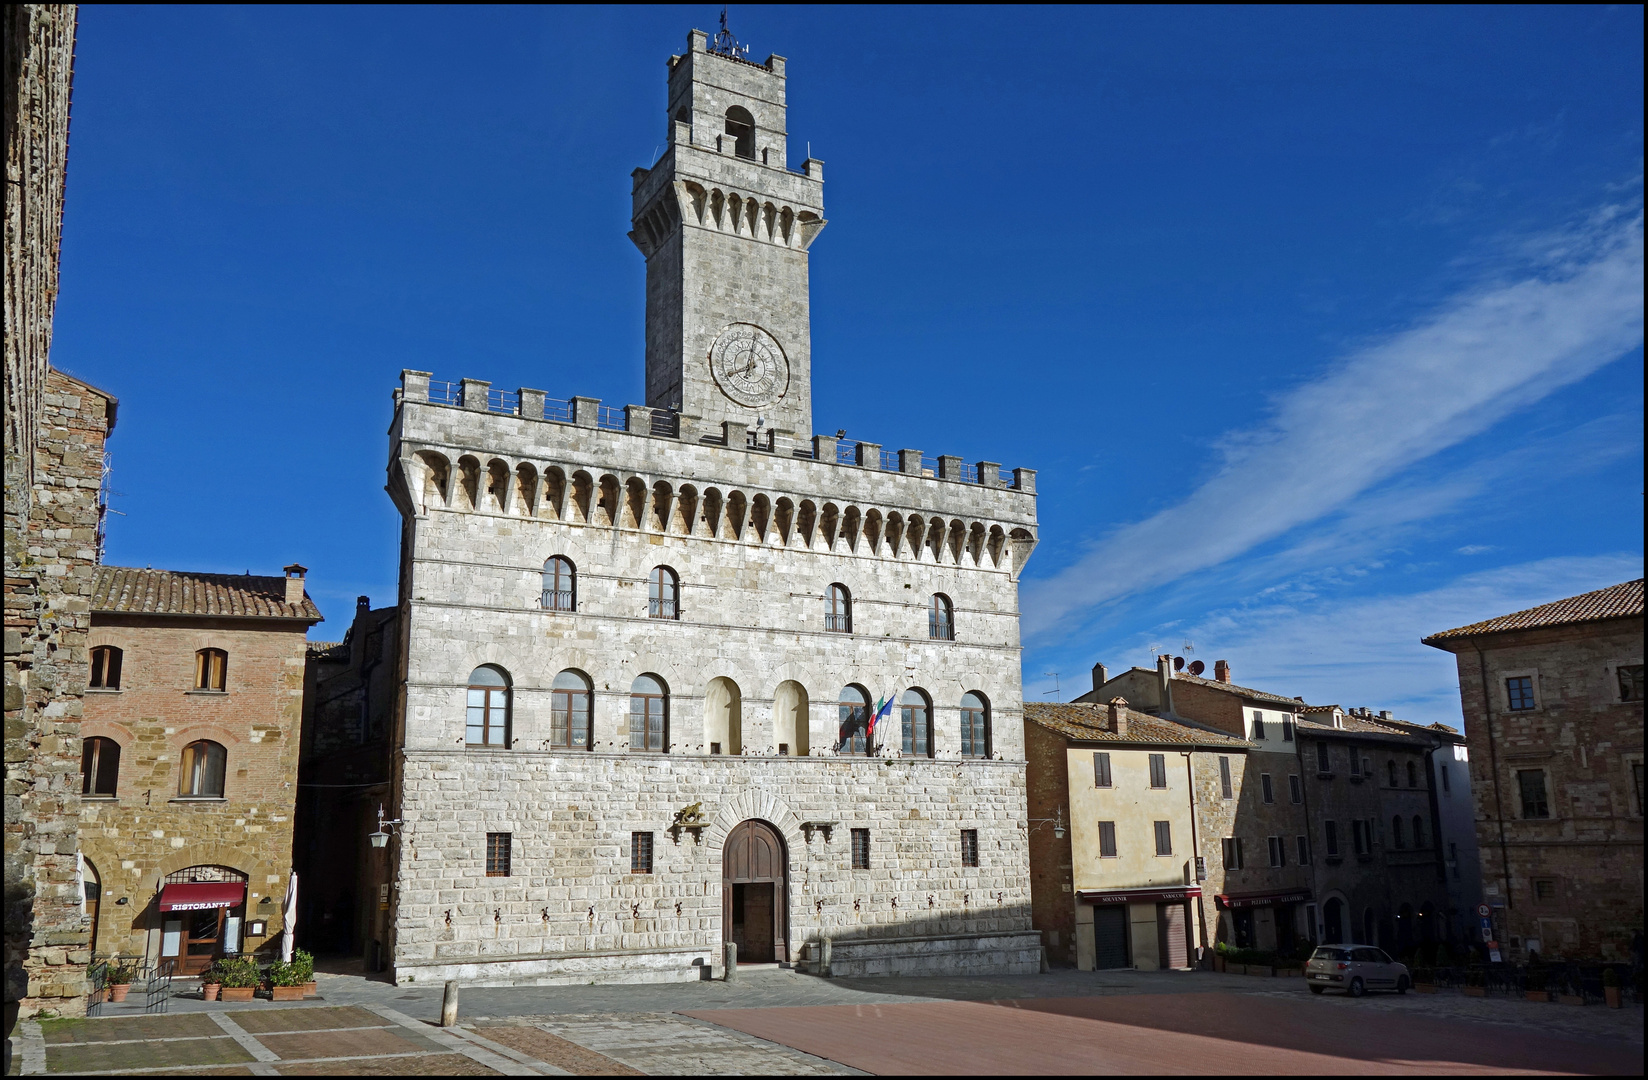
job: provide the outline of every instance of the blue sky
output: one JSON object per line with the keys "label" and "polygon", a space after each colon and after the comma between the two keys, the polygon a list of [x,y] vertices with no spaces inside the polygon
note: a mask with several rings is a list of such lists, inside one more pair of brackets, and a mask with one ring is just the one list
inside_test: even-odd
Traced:
{"label": "blue sky", "polygon": [[[747,8],[730,16],[755,57],[788,56],[792,168],[810,151],[827,162],[827,229],[812,249],[815,429],[1039,470],[1041,542],[1023,584],[1026,697],[1085,690],[1091,664],[1148,664],[1155,649],[1233,662],[1237,681],[1290,695],[1458,723],[1452,658],[1416,644],[1422,634],[1639,576],[1643,566],[1642,8]],[[109,562],[241,573],[302,561],[328,620],[313,636],[341,637],[358,593],[393,600],[398,521],[383,490],[391,391],[403,366],[621,403],[642,401],[643,260],[627,239],[630,169],[653,162],[664,141],[664,63],[692,26],[713,30],[719,8],[135,8],[81,7],[55,363],[120,396]]]}

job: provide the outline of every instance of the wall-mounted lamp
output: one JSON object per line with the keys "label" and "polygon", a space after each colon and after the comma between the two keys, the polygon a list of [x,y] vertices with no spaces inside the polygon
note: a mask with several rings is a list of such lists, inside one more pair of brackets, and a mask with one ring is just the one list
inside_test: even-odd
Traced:
{"label": "wall-mounted lamp", "polygon": [[272,896],[266,895],[259,901],[259,907],[268,907],[272,906],[274,902]]}
{"label": "wall-mounted lamp", "polygon": [[1054,818],[1030,819],[1032,823],[1031,833],[1043,825],[1050,823],[1053,825],[1053,834],[1056,839],[1063,839],[1066,834],[1066,827],[1062,817],[1062,807],[1056,807]]}
{"label": "wall-mounted lamp", "polygon": [[117,906],[121,906],[129,904],[129,898],[123,896],[116,900]]}
{"label": "wall-mounted lamp", "polygon": [[385,820],[383,808],[381,802],[377,812],[378,824],[377,830],[367,837],[374,848],[386,848],[393,827],[402,823],[402,819]]}

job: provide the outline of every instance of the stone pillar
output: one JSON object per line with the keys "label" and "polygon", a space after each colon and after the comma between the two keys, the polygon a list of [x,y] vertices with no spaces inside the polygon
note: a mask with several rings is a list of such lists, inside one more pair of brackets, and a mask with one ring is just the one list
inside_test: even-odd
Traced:
{"label": "stone pillar", "polygon": [[789,429],[775,428],[771,430],[772,440],[771,450],[776,454],[783,457],[792,457],[797,443],[795,432]]}
{"label": "stone pillar", "polygon": [[430,377],[432,373],[403,369],[401,374],[402,394],[403,400],[422,401],[427,401]]}
{"label": "stone pillar", "polygon": [[834,464],[836,461],[837,439],[832,436],[815,435],[812,439],[814,455],[817,460]]}
{"label": "stone pillar", "polygon": [[747,448],[749,428],[743,422],[735,421],[723,421],[721,426],[724,445],[730,448]]}
{"label": "stone pillar", "polygon": [[960,481],[962,460],[959,456],[945,455],[938,458],[939,467],[938,474],[941,479]]}
{"label": "stone pillar", "polygon": [[652,431],[652,422],[653,408],[635,405],[625,405],[626,429],[629,433],[635,434],[650,435]]}
{"label": "stone pillar", "polygon": [[1032,493],[1036,492],[1036,470],[1024,468],[1014,468],[1013,473],[1014,480],[1013,487],[1019,490]]}
{"label": "stone pillar", "polygon": [[860,441],[857,445],[855,455],[856,464],[860,467],[879,470],[881,466],[880,455],[881,448],[880,444],[869,443]]}
{"label": "stone pillar", "polygon": [[544,410],[545,400],[547,395],[545,391],[525,388],[519,388],[518,393],[520,417],[538,420],[544,419]]}
{"label": "stone pillar", "polygon": [[922,450],[902,449],[899,452],[899,471],[906,474],[917,475],[922,475]]}
{"label": "stone pillar", "polygon": [[577,426],[596,427],[598,423],[598,410],[600,403],[600,399],[585,397],[575,396],[570,399],[572,404],[573,421]]}
{"label": "stone pillar", "polygon": [[978,483],[983,486],[992,487],[1002,487],[1000,476],[1000,463],[980,461],[976,465]]}
{"label": "stone pillar", "polygon": [[468,410],[483,411],[488,411],[488,392],[491,382],[466,378],[460,380],[462,389],[463,401],[463,407]]}

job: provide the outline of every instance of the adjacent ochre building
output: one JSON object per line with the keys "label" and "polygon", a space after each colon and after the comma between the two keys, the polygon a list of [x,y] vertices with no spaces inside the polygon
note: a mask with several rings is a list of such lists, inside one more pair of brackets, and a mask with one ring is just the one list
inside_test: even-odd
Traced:
{"label": "adjacent ochre building", "polygon": [[322,617],[304,592],[303,567],[288,566],[285,578],[194,573],[105,566],[99,568],[91,603],[90,674],[82,733],[80,832],[87,906],[96,954],[171,961],[180,974],[196,974],[217,956],[271,948],[282,928],[281,906],[292,865],[292,835],[307,630]]}
{"label": "adjacent ochre building", "polygon": [[405,371],[390,431],[389,490],[403,518],[399,676],[387,834],[386,949],[398,982],[691,980],[721,969],[727,944],[745,961],[816,964],[828,937],[834,973],[1035,972],[1041,955],[1030,925],[1018,623],[1018,576],[1036,543],[1034,472],[812,434],[808,258],[824,221],[822,162],[788,167],[785,60],[715,53],[698,31],[669,63],[666,152],[654,166],[634,171],[632,238],[647,260],[646,404],[616,408]]}
{"label": "adjacent ochre building", "polygon": [[1643,579],[1639,579],[1432,635],[1423,642],[1456,655],[1475,791],[1482,881],[1501,953],[1520,959],[1535,951],[1546,957],[1629,959],[1643,929]]}

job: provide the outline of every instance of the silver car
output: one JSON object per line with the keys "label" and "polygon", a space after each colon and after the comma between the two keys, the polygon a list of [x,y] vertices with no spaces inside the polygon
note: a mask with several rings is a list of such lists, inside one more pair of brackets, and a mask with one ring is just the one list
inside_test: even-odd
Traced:
{"label": "silver car", "polygon": [[1366,945],[1341,944],[1318,946],[1306,966],[1305,976],[1312,994],[1320,994],[1329,989],[1342,990],[1354,997],[1359,997],[1371,990],[1394,990],[1399,994],[1405,994],[1412,984],[1411,974],[1406,966],[1393,960],[1380,949]]}

